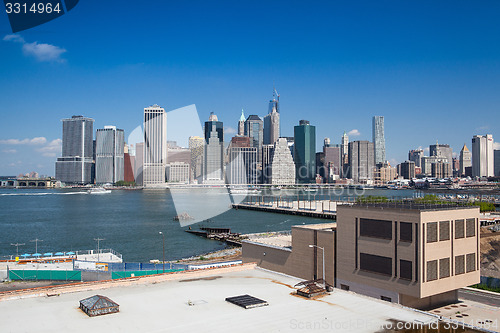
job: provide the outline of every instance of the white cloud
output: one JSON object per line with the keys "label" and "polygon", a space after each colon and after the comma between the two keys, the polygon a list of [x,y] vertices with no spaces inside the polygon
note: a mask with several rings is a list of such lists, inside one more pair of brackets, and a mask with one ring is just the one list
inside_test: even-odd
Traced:
{"label": "white cloud", "polygon": [[493,147],[495,150],[500,150],[500,142],[494,142]]}
{"label": "white cloud", "polygon": [[61,152],[62,144],[62,140],[60,139],[55,139],[48,143],[46,146],[36,149],[38,152],[42,153],[43,156],[49,157],[53,157],[57,156],[57,154]]}
{"label": "white cloud", "polygon": [[227,134],[235,134],[237,133],[236,129],[235,129],[231,127],[225,127],[224,129],[224,133]]}
{"label": "white cloud", "polygon": [[43,43],[39,43],[36,41],[31,43],[27,43],[23,37],[15,34],[13,34],[4,36],[3,41],[7,41],[22,44],[22,48],[24,55],[33,57],[37,60],[41,62],[63,62],[66,60],[61,57],[63,53],[67,52],[67,50],[63,48],[54,45]]}
{"label": "white cloud", "polygon": [[16,139],[10,139],[0,140],[0,144],[13,145],[41,145],[46,143],[47,141],[45,137],[36,137],[32,139],[27,138],[22,140]]}
{"label": "white cloud", "polygon": [[15,34],[10,34],[12,35],[6,35],[3,39],[3,41],[10,41],[20,43],[25,43],[25,41],[23,37],[19,35]]}
{"label": "white cloud", "polygon": [[349,137],[350,136],[359,136],[362,134],[358,131],[360,130],[354,129],[352,130],[347,133]]}
{"label": "white cloud", "polygon": [[17,152],[17,150],[13,149],[5,149],[1,151],[4,153],[11,154],[13,154]]}

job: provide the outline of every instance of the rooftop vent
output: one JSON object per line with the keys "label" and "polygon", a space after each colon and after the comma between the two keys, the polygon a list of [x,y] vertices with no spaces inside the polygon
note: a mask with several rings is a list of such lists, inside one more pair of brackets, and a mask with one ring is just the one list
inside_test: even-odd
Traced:
{"label": "rooftop vent", "polygon": [[80,309],[84,312],[90,317],[107,314],[119,312],[119,305],[107,297],[100,295],[96,295],[91,297],[84,299],[80,301]]}
{"label": "rooftop vent", "polygon": [[242,296],[229,297],[225,299],[227,301],[233,304],[237,305],[246,309],[265,306],[269,305],[268,302],[249,295],[240,295]]}

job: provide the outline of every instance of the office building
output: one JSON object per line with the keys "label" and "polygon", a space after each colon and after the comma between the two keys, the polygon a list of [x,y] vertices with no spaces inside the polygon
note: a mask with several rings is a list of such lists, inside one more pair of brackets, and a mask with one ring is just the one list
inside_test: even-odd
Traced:
{"label": "office building", "polygon": [[349,165],[348,148],[349,140],[348,136],[345,131],[341,138],[341,145],[340,143],[341,151],[341,175],[340,173],[341,178],[347,178],[348,176],[348,163]]}
{"label": "office building", "polygon": [[94,163],[93,134],[93,127],[94,119],[81,116],[74,116],[71,118],[62,120],[63,125],[62,156],[56,159],[56,179],[68,184],[89,184],[94,182],[92,171]]}
{"label": "office building", "polygon": [[124,180],[124,131],[113,126],[105,126],[104,129],[97,129],[96,134],[96,147],[95,176],[97,184],[114,183]]}
{"label": "office building", "polygon": [[203,179],[204,152],[205,142],[204,138],[197,136],[190,136],[189,139],[189,146],[191,158],[191,164],[190,162],[191,170],[191,174],[190,179],[192,182],[201,183]]}
{"label": "office building", "polygon": [[[244,131],[244,135],[251,138],[250,142],[251,146],[257,148],[257,151],[261,151],[263,143],[263,122],[261,118],[256,115],[251,115],[245,120]],[[260,153],[258,158],[260,163]]]}
{"label": "office building", "polygon": [[495,177],[500,177],[500,150],[494,150],[494,173]]}
{"label": "office building", "polygon": [[166,176],[167,182],[172,183],[179,183],[188,184],[190,177],[190,166],[188,163],[177,161],[173,162],[166,163]]}
{"label": "office building", "polygon": [[413,161],[406,161],[402,163],[401,163],[399,167],[399,174],[402,178],[410,180],[414,179],[416,174],[415,169],[416,169],[415,164],[417,164]]}
{"label": "office building", "polygon": [[415,167],[422,167],[422,159],[424,156],[424,151],[421,149],[418,149],[414,150],[410,150],[408,156],[408,161],[413,161],[415,165]]}
{"label": "office building", "polygon": [[275,145],[268,145],[264,144],[262,147],[262,167],[261,178],[260,183],[265,184],[270,184],[271,178],[271,168],[272,158],[274,153],[274,149]]}
{"label": "office building", "polygon": [[167,149],[167,133],[166,114],[164,109],[156,104],[144,109],[144,139],[143,162],[143,187],[154,187],[165,183],[166,177]]}
{"label": "office building", "polygon": [[330,138],[325,138],[322,152],[316,154],[316,162],[317,172],[323,179],[325,183],[329,183],[340,178],[342,168],[341,163],[341,146],[336,144],[331,144]]}
{"label": "office building", "polygon": [[131,150],[129,144],[128,146],[125,142],[124,147],[124,181],[128,183],[134,183],[135,181],[134,171],[135,155],[135,150]]}
{"label": "office building", "polygon": [[472,177],[490,177],[494,176],[494,158],[493,139],[492,135],[487,135],[483,136],[477,135],[472,138]]}
{"label": "office building", "polygon": [[224,138],[223,123],[219,121],[218,122],[218,117],[213,113],[215,112],[211,112],[209,118],[209,120],[205,122],[204,130],[205,138],[205,143],[208,144],[209,142],[209,138],[211,137],[211,133],[215,125],[216,137],[218,138],[219,142],[223,143],[224,142]]}
{"label": "office building", "polygon": [[372,133],[374,148],[374,153],[375,165],[380,163],[384,163],[386,160],[385,139],[384,128],[384,116],[374,116],[372,120]]}
{"label": "office building", "polygon": [[[247,185],[245,184],[255,185],[258,183],[257,168],[257,148],[249,146],[249,142],[246,144],[240,141],[240,142],[235,141],[233,145],[233,141],[228,150],[229,163],[226,168],[228,183],[230,184]],[[239,139],[237,136],[232,139]]]}
{"label": "office building", "polygon": [[442,160],[444,163],[448,163],[450,167],[450,170],[453,170],[452,161],[453,163],[453,151],[451,147],[449,145],[445,144],[440,144],[436,142],[436,144],[434,145],[430,145],[429,148],[430,149],[429,154],[432,158],[433,156],[442,158],[442,157],[446,158],[446,161]]}
{"label": "office building", "polygon": [[376,165],[374,173],[374,178],[375,184],[379,184],[380,185],[384,184],[397,178],[398,173],[396,168],[389,166],[391,165],[387,162],[383,162],[385,163],[380,163]]}
{"label": "office building", "polygon": [[297,183],[315,183],[316,169],[316,135],[315,126],[310,125],[310,122],[306,120],[300,120],[299,125],[294,127],[294,158],[296,169]]}
{"label": "office building", "polygon": [[433,164],[440,163],[446,164],[450,171],[451,169],[451,163],[449,163],[447,158],[446,157],[442,155],[437,155],[439,156],[425,156],[421,158],[421,162],[422,174],[423,174],[430,177],[435,177],[437,173],[433,173]]}
{"label": "office building", "polygon": [[244,110],[242,109],[241,115],[239,120],[238,123],[238,130],[237,132],[238,136],[244,136],[245,121]]}
{"label": "office building", "polygon": [[136,153],[134,167],[134,171],[135,181],[136,185],[141,186],[143,186],[143,179],[144,157],[144,144],[145,143],[141,142],[136,144]]}
{"label": "office building", "polygon": [[274,185],[288,185],[295,184],[296,178],[296,166],[293,160],[288,144],[287,140],[284,138],[279,138],[274,146],[271,164],[270,183]]}
{"label": "office building", "polygon": [[336,245],[337,271],[336,287],[411,307],[424,308],[445,303],[457,302],[459,288],[479,283],[480,278],[479,223],[479,208],[459,207],[447,208],[437,205],[433,207],[410,202],[397,205],[393,203],[374,205],[337,205],[337,241]]}
{"label": "office building", "polygon": [[218,121],[216,116],[212,113],[208,122],[205,123],[205,133],[208,125],[213,127],[209,135],[204,154],[204,178],[203,182],[207,184],[224,184],[224,152],[223,139],[223,128],[222,122]]}
{"label": "office building", "polygon": [[366,141],[354,141],[349,143],[349,150],[348,154],[349,158],[349,178],[353,179],[356,182],[365,183],[372,179],[375,166],[374,161],[374,147],[372,142]]}
{"label": "office building", "polygon": [[453,175],[450,164],[442,161],[437,161],[439,162],[433,163],[431,165],[431,177],[437,178],[440,179],[445,178],[449,178]]}
{"label": "office building", "polygon": [[464,145],[460,152],[459,161],[459,176],[463,177],[466,176],[466,168],[471,167],[472,165],[472,155],[471,153],[465,144]]}
{"label": "office building", "polygon": [[263,144],[270,144],[274,145],[280,136],[280,122],[279,99],[279,95],[274,90],[273,99],[269,103],[269,110],[268,114],[264,118],[264,125]]}

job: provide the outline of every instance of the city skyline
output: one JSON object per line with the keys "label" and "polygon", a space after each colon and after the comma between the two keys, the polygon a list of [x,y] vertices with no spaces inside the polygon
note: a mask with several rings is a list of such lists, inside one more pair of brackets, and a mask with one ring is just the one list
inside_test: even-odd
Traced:
{"label": "city skyline", "polygon": [[[500,138],[500,129],[491,125],[500,121],[498,92],[499,56],[498,15],[500,4],[496,2],[472,8],[466,4],[422,2],[412,4],[395,2],[377,3],[321,4],[322,10],[311,12],[307,4],[274,3],[283,15],[274,15],[267,2],[255,2],[250,9],[236,2],[218,5],[188,1],[174,4],[155,3],[155,11],[144,8],[114,13],[115,3],[102,3],[97,14],[92,3],[82,3],[67,16],[16,35],[9,34],[8,18],[0,19],[1,41],[0,86],[5,97],[0,102],[4,124],[0,138],[0,174],[13,174],[35,170],[43,174],[54,174],[53,161],[60,153],[61,133],[58,120],[77,113],[96,118],[95,129],[113,124],[129,133],[142,122],[138,110],[156,102],[169,110],[196,103],[202,119],[213,110],[226,123],[230,132],[236,128],[241,108],[248,114],[266,116],[273,82],[280,93],[280,136],[290,137],[298,120],[306,118],[318,126],[316,151],[320,151],[322,138],[329,137],[334,144],[344,131],[350,132],[350,140],[371,140],[371,116],[380,114],[385,116],[386,157],[392,164],[406,160],[408,150],[428,146],[437,140],[450,145],[456,153],[475,135],[491,134]],[[152,45],[156,46],[156,52],[142,52]],[[153,23],[146,27],[141,24],[146,18]],[[262,17],[262,24],[255,24],[254,17]],[[193,5],[203,14],[192,14]],[[443,132],[443,123],[449,130]],[[177,29],[187,25],[190,29]]]}

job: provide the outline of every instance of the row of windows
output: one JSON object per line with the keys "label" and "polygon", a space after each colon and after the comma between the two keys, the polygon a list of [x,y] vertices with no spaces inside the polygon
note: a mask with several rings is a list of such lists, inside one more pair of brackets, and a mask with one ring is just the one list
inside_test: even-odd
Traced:
{"label": "row of windows", "polygon": [[[383,239],[392,240],[393,236],[393,221],[360,218],[360,236],[376,238]],[[399,222],[400,230],[400,240],[403,241],[412,242],[413,238],[413,224],[406,222]]]}
{"label": "row of windows", "polygon": [[[431,243],[439,241],[445,241],[450,240],[450,221],[442,221],[438,222],[430,222],[426,223],[426,235],[427,233],[426,242]],[[459,239],[467,237],[476,237],[476,229],[475,218],[465,220],[463,219],[453,221],[455,224],[454,233],[455,231],[454,238]]]}
{"label": "row of windows", "polygon": [[[450,269],[450,257],[437,260],[427,261],[427,281],[433,281],[439,279],[450,277],[451,270]],[[455,274],[453,275],[458,275],[475,271],[476,269],[476,253],[469,253],[471,254],[455,256]]]}

